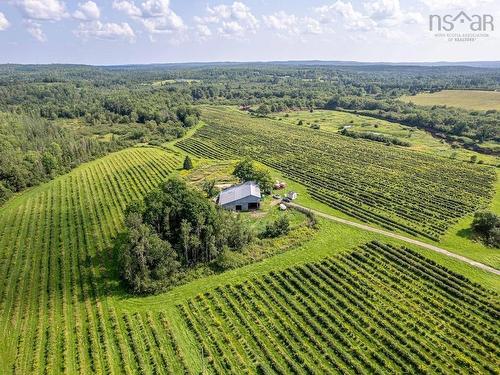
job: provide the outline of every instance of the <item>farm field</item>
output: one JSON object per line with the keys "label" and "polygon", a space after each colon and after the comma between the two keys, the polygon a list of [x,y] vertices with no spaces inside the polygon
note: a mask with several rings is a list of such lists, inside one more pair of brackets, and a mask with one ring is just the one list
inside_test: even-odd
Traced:
{"label": "farm field", "polygon": [[[281,282],[281,276],[337,261],[347,271],[347,258],[368,251],[363,245],[377,239],[380,247],[385,238],[337,224],[321,221],[319,234],[301,247],[240,269],[196,280],[159,295],[147,297],[130,297],[120,288],[110,254],[113,236],[122,229],[122,211],[126,203],[141,196],[174,171],[179,164],[180,157],[156,148],[131,148],[83,165],[66,175],[17,196],[0,209],[0,265],[2,269],[0,284],[0,328],[5,339],[0,358],[0,372],[7,374],[75,374],[198,373],[205,368],[211,374],[227,369],[218,362],[208,362],[216,349],[208,336],[201,341],[187,319],[199,319],[206,298],[211,301],[213,295],[243,288],[254,283]],[[402,280],[388,284],[383,272],[377,282],[365,272],[359,281],[371,286],[370,293],[387,297],[378,303],[386,315],[364,331],[365,338],[359,340],[363,320],[354,320],[340,340],[355,340],[354,351],[346,351],[341,342],[325,350],[340,368],[347,368],[344,358],[355,365],[349,372],[359,368],[398,369],[400,364],[392,358],[403,349],[397,339],[391,339],[396,346],[381,354],[384,362],[367,354],[362,363],[356,357],[362,348],[371,354],[383,340],[379,336],[385,319],[396,319],[403,300],[418,306],[422,297],[421,289],[429,285],[441,304],[455,308],[456,319],[471,319],[471,325],[460,329],[449,320],[433,334],[418,342],[408,339],[411,348],[417,348],[424,357],[412,353],[408,366],[450,366],[459,372],[485,371],[498,356],[496,351],[480,354],[492,348],[484,338],[486,329],[497,329],[487,317],[498,304],[498,296],[458,276],[450,277],[462,294],[477,296],[458,303],[451,289],[441,290],[441,285],[414,271],[408,276],[414,288],[403,297],[396,286],[406,280],[400,272],[393,274]],[[326,328],[323,334],[308,328],[307,333],[314,341],[292,342],[291,349],[305,348],[305,352],[297,357],[290,353],[284,339],[301,335],[301,331],[293,331],[283,336],[265,327],[268,322],[257,320],[253,329],[266,346],[256,350],[253,345],[244,349],[237,342],[220,340],[220,345],[236,348],[219,357],[237,369],[254,369],[262,361],[262,369],[271,369],[262,351],[272,342],[276,345],[271,355],[284,354],[275,366],[291,366],[306,374],[310,359],[303,363],[299,359],[318,350],[314,345],[333,338],[332,333],[338,331],[338,324],[323,316],[324,295],[330,286],[314,289],[307,283],[308,294],[292,294],[309,306],[314,302],[317,315],[310,316],[315,328],[321,320]],[[462,273],[497,293],[498,283],[494,276],[431,252],[418,251],[443,266]],[[225,314],[232,319],[219,326],[219,311],[209,306],[210,315],[201,315],[209,324],[202,334],[218,338],[226,337],[226,324],[233,321],[235,313],[223,305]],[[451,346],[449,359],[434,359],[433,355],[441,352],[444,333],[453,344],[473,336],[474,355],[463,353]],[[278,325],[290,321],[302,321],[305,316],[298,313],[285,317],[278,303],[269,319]],[[409,264],[432,264],[409,251],[400,261]],[[242,346],[251,335],[241,326],[235,326],[235,334],[242,333]],[[242,322],[254,321],[256,311],[249,307]],[[397,240],[385,241],[393,253],[400,245]],[[417,330],[435,323],[415,320]],[[389,257],[393,268],[401,271],[398,260]],[[414,318],[412,314],[398,325],[403,328]],[[373,301],[364,295],[362,301],[367,308]],[[431,274],[438,278],[443,271],[436,270]],[[187,316],[176,306],[186,306]],[[370,313],[359,309],[362,318]],[[256,361],[248,362],[254,351]],[[374,260],[385,259],[374,253]],[[339,303],[349,301],[337,296]],[[477,306],[473,311],[469,305],[474,302]],[[326,369],[331,365],[319,360]],[[481,359],[480,365],[470,357]],[[343,272],[332,268],[330,272]],[[271,293],[266,289],[258,293]]]}
{"label": "farm field", "polygon": [[[158,149],[148,148],[136,148],[119,152],[77,168],[72,172],[14,198],[0,209],[0,324],[2,343],[0,354],[0,374],[42,374],[137,373],[141,369],[150,374],[155,367],[167,368],[176,373],[185,371],[182,357],[176,354],[176,341],[172,339],[169,325],[163,314],[147,315],[119,314],[107,302],[106,295],[117,290],[116,280],[110,273],[114,267],[108,263],[112,238],[122,229],[122,211],[127,203],[140,197],[166,177],[180,163],[175,157]],[[144,360],[145,343],[158,347],[154,357]]]}
{"label": "farm field", "polygon": [[461,90],[442,90],[442,91],[431,93],[423,93],[412,96],[406,96],[401,98],[401,100],[414,103],[418,105],[432,106],[435,105],[443,105],[463,108],[471,110],[500,110],[500,92],[498,91]]}
{"label": "farm field", "polygon": [[280,171],[286,176],[305,185],[312,197],[336,209],[362,221],[375,223],[387,229],[404,232],[414,236],[437,240],[461,218],[490,203],[493,193],[493,186],[496,176],[494,169],[456,161],[363,140],[355,140],[325,131],[311,129],[305,125],[292,127],[277,120],[252,117],[235,109],[224,107],[204,107],[202,111],[207,125],[196,132],[194,136],[176,143],[178,147],[197,156],[216,159],[229,159],[244,156],[250,156]]}
{"label": "farm field", "polygon": [[[491,155],[481,154],[462,148],[452,148],[449,144],[442,140],[434,137],[429,133],[423,130],[367,116],[339,111],[331,110],[319,110],[317,109],[312,112],[308,111],[294,111],[283,113],[274,114],[269,116],[271,118],[292,126],[296,126],[301,120],[306,127],[315,124],[319,124],[321,130],[337,133],[345,126],[349,127],[350,131],[365,133],[369,132],[394,137],[412,144],[408,149],[424,152],[439,156],[465,161],[470,161],[471,156],[475,155],[482,162],[496,166],[500,164],[500,158]],[[486,145],[493,150],[497,146],[494,143]]]}
{"label": "farm field", "polygon": [[494,333],[498,330],[498,296],[414,252],[375,242],[371,242],[351,252],[271,273],[236,284],[218,287],[178,305],[179,313],[203,349],[203,368],[211,373],[362,373],[424,373],[435,372],[458,373],[495,373],[499,355],[498,340]]}

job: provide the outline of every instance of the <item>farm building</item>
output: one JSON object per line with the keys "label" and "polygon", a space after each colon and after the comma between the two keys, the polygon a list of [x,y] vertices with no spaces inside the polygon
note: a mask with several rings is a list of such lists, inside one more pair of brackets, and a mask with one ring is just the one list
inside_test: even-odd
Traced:
{"label": "farm building", "polygon": [[217,204],[222,207],[229,210],[242,211],[254,210],[260,208],[261,194],[260,189],[257,183],[253,181],[249,181],[242,184],[236,185],[222,191],[217,198]]}
{"label": "farm building", "polygon": [[298,194],[296,192],[292,191],[290,191],[289,193],[288,191],[287,197],[291,200],[295,200],[297,198]]}

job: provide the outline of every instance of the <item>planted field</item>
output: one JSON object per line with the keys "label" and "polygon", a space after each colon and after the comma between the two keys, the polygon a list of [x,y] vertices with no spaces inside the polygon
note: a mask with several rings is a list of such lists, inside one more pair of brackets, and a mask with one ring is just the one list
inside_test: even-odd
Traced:
{"label": "planted field", "polygon": [[[250,280],[234,286],[222,286],[233,279],[222,274],[177,288],[166,294],[144,298],[129,298],[117,284],[116,271],[110,256],[113,236],[122,229],[122,210],[128,202],[139,197],[165,179],[180,162],[170,154],[154,148],[135,148],[113,154],[82,166],[70,173],[12,199],[0,211],[0,327],[1,333],[0,374],[169,374],[198,373],[205,367],[210,373],[275,372],[279,373],[392,372],[493,372],[499,360],[498,339],[498,296],[410,251],[373,243],[353,252],[316,262],[255,278],[255,273],[247,270]],[[341,248],[353,237],[335,229],[333,234],[347,237],[327,242]],[[323,240],[329,236],[324,232],[318,249],[312,253],[328,253]],[[298,248],[287,260],[293,265],[301,255]],[[257,270],[262,264],[254,264],[250,269]]]}
{"label": "planted field", "polygon": [[197,156],[215,159],[235,158],[249,156],[279,170],[286,176],[305,185],[314,198],[362,221],[376,223],[382,227],[436,240],[454,223],[460,218],[475,211],[491,199],[493,187],[496,177],[494,169],[456,161],[363,140],[356,140],[298,125],[284,125],[279,121],[263,118],[255,118],[235,110],[221,107],[205,107],[202,112],[208,125],[198,130],[194,136],[176,143],[178,147]]}
{"label": "planted field", "polygon": [[203,349],[205,367],[213,373],[399,373],[415,373],[496,374],[500,357],[498,296],[432,262],[412,251],[373,242],[353,251],[315,263],[310,263],[249,280],[241,284],[222,287],[198,296],[178,306],[179,312]]}
{"label": "planted field", "polygon": [[461,90],[443,90],[435,93],[423,93],[412,96],[406,96],[402,98],[403,101],[410,102],[420,105],[432,106],[433,105],[443,105],[463,108],[471,110],[500,110],[500,92],[498,91]]}
{"label": "planted field", "polygon": [[109,275],[113,268],[106,269],[108,263],[111,240],[122,228],[122,210],[128,202],[139,197],[166,178],[169,172],[177,166],[178,160],[163,151],[151,148],[126,150],[85,165],[64,176],[13,199],[0,212],[0,326],[2,341],[0,353],[0,373],[28,374],[155,373],[184,373],[183,357],[179,354],[166,317],[161,313],[128,313],[117,311],[108,301],[107,295],[116,290],[115,279]]}

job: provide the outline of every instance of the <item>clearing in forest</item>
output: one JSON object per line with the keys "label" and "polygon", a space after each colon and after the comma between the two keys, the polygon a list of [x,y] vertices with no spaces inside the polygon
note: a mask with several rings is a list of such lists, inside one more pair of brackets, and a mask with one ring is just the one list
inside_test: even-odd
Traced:
{"label": "clearing in forest", "polygon": [[437,105],[443,105],[462,108],[472,110],[496,110],[500,111],[500,91],[459,90],[443,90],[432,93],[423,93],[412,96],[405,96],[401,98],[401,100],[414,103],[418,105],[430,106]]}

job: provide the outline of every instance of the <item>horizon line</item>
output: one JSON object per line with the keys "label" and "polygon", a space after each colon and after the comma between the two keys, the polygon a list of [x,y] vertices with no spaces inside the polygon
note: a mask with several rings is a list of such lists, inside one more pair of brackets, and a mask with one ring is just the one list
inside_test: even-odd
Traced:
{"label": "horizon line", "polygon": [[5,65],[37,65],[41,66],[48,65],[67,65],[82,66],[105,67],[136,66],[171,65],[207,65],[211,64],[215,65],[220,64],[263,64],[306,63],[314,63],[319,64],[323,63],[350,64],[388,65],[408,65],[459,64],[500,64],[500,60],[456,60],[408,61],[373,61],[351,60],[332,60],[310,59],[304,60],[300,59],[296,60],[291,59],[287,60],[224,60],[202,61],[188,61],[166,62],[129,63],[109,63],[111,64],[64,62],[36,63],[25,62],[21,63],[8,62],[0,63],[0,66]]}

